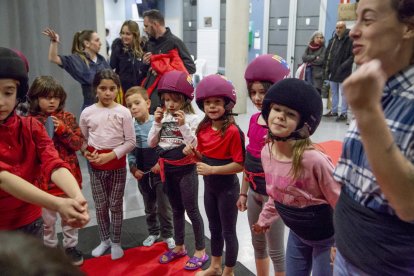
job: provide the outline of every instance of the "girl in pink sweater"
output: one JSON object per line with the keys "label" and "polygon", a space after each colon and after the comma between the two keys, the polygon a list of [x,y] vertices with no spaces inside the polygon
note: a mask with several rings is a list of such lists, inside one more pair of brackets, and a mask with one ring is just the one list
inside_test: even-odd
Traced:
{"label": "girl in pink sweater", "polygon": [[322,102],[319,93],[309,84],[304,81],[296,79],[285,79],[272,86],[268,91],[263,102],[262,115],[269,130],[268,134],[270,142],[265,145],[261,153],[262,163],[266,180],[266,190],[269,196],[269,200],[260,214],[258,222],[252,226],[255,232],[265,232],[276,218],[281,217],[290,230],[287,247],[286,258],[286,275],[310,275],[311,271],[313,275],[332,275],[332,269],[330,265],[330,250],[334,243],[333,210],[336,204],[340,190],[339,184],[334,181],[332,174],[334,166],[328,157],[314,147],[309,137],[316,129],[321,119],[322,113]]}

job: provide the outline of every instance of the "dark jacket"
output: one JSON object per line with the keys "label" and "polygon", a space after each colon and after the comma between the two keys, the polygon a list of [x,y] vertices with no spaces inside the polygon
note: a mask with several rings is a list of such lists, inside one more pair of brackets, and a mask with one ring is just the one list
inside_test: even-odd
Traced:
{"label": "dark jacket", "polygon": [[112,45],[112,51],[110,59],[110,65],[120,77],[122,89],[123,89],[124,93],[132,86],[140,86],[142,81],[146,75],[148,70],[149,66],[143,63],[141,57],[134,57],[131,50],[123,45],[121,38],[117,38]]}
{"label": "dark jacket", "polygon": [[326,57],[325,66],[326,66],[325,71],[325,79],[332,81],[342,83],[352,72],[353,59],[354,57],[352,51],[352,41],[349,35],[349,29],[346,29],[345,33],[342,39],[339,39],[336,33],[333,38],[329,42],[328,46],[326,50],[325,59]]}
{"label": "dark jacket", "polygon": [[320,91],[322,87],[323,81],[323,74],[325,58],[325,46],[323,45],[322,47],[316,50],[313,50],[308,46],[305,51],[302,57],[303,62],[306,62],[312,69],[312,83],[314,87]]}
{"label": "dark jacket", "polygon": [[184,64],[189,74],[194,74],[196,70],[195,64],[187,48],[181,39],[172,34],[169,28],[167,26],[165,34],[157,39],[151,37],[148,42],[146,50],[154,54],[165,54],[175,48],[178,49],[178,53]]}

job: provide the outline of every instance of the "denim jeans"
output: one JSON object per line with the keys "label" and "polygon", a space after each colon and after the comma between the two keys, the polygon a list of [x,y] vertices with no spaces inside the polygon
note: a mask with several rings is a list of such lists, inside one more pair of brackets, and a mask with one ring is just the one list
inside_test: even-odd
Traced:
{"label": "denim jeans", "polygon": [[357,268],[349,262],[340,254],[339,250],[337,250],[334,263],[334,276],[369,276],[369,275],[358,268]]}
{"label": "denim jeans", "polygon": [[[335,113],[347,115],[347,112],[348,106],[343,92],[342,83],[330,81],[330,84],[332,96],[332,110],[331,108],[332,113]],[[339,99],[341,96],[341,106],[339,111]]]}
{"label": "denim jeans", "polygon": [[309,276],[312,270],[312,275],[325,276],[330,276],[333,274],[332,267],[330,264],[330,250],[334,243],[334,238],[333,236],[327,239],[316,241],[304,240],[297,235],[290,229],[287,246],[286,259],[286,275],[293,276]]}

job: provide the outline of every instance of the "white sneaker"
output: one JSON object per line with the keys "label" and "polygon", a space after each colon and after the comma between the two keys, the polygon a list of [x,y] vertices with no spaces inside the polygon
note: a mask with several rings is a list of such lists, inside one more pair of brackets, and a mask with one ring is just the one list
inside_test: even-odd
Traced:
{"label": "white sneaker", "polygon": [[156,240],[159,239],[160,236],[158,235],[154,236],[156,235],[150,235],[143,241],[143,245],[148,247],[153,245]]}
{"label": "white sneaker", "polygon": [[164,242],[167,243],[169,249],[174,249],[176,247],[175,240],[171,237],[166,239],[165,238]]}

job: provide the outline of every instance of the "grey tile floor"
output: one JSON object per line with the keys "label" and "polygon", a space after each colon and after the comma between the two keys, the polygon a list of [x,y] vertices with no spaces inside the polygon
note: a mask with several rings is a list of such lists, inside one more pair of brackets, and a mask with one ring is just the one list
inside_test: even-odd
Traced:
{"label": "grey tile floor", "polygon": [[[239,212],[237,224],[237,232],[239,243],[239,251],[238,260],[251,271],[256,274],[253,246],[251,244],[251,236],[246,212]],[[144,208],[143,199],[137,187],[136,180],[128,173],[124,199],[124,218],[130,218],[144,215]],[[344,122],[338,123],[332,118],[323,118],[321,123],[312,138],[313,142],[321,142],[331,140],[338,140],[342,141],[348,127]],[[91,218],[91,220],[88,226],[96,225],[96,220],[95,209],[92,197],[88,171],[84,159],[79,156],[84,181],[83,184],[83,193],[88,201]],[[242,114],[236,117],[236,120],[243,132],[247,133],[248,126],[251,115],[257,112],[254,106],[248,101],[246,114]],[[203,198],[204,190],[203,179],[199,176],[199,207],[204,221],[206,237],[210,237],[208,227],[208,222],[205,211]],[[285,244],[287,240],[288,229],[285,232]],[[200,116],[205,116],[199,110]],[[239,177],[241,180],[241,173]],[[272,267],[270,271],[274,269]],[[147,227],[143,225],[142,227]]]}

